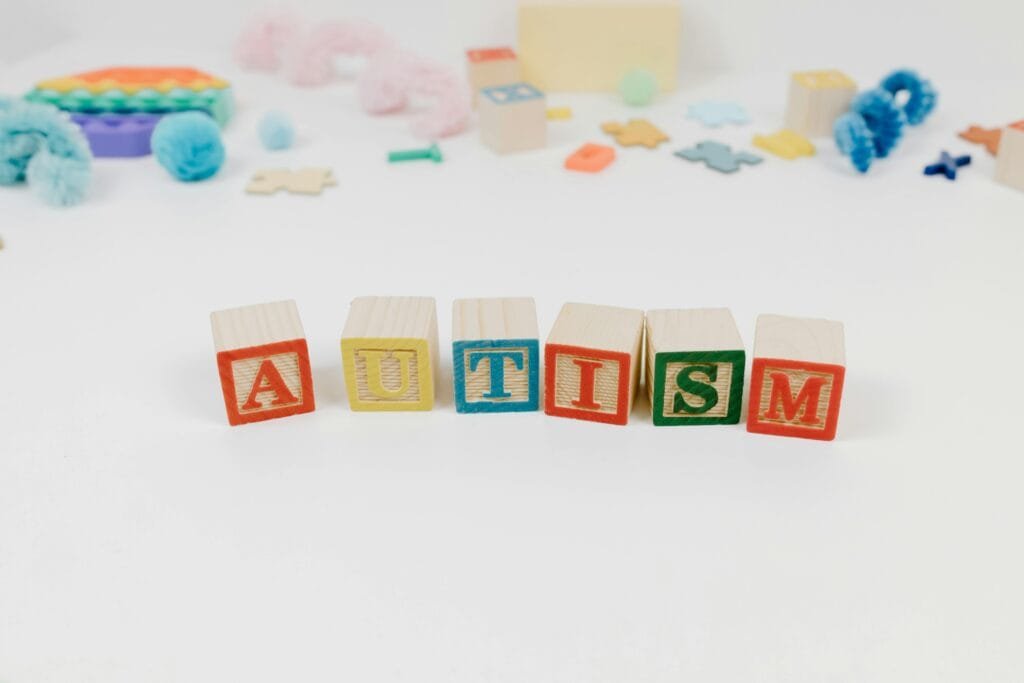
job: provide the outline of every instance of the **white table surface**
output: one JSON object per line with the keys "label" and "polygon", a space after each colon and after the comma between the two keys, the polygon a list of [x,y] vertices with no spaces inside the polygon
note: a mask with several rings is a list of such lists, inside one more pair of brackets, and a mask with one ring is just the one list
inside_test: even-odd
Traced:
{"label": "white table surface", "polygon": [[[500,158],[478,144],[477,131],[443,142],[444,164],[385,164],[386,151],[415,145],[405,114],[374,119],[358,110],[352,82],[296,91],[274,76],[239,74],[220,53],[194,62],[235,81],[240,113],[224,133],[229,160],[214,180],[192,185],[176,183],[152,160],[98,160],[89,201],[68,211],[47,208],[25,189],[0,188],[0,555],[0,679],[6,683],[216,681],[660,682],[665,681],[1019,681],[1022,608],[1020,397],[1024,236],[1024,195],[993,182],[993,158],[953,135],[968,124],[1021,119],[1018,83],[939,79],[941,107],[866,177],[858,177],[827,140],[814,159],[766,162],[727,177],[673,157],[670,152],[706,138],[748,147],[752,134],[781,128],[786,73],[705,79],[639,113],[606,96],[552,96],[548,103],[573,107],[572,121],[551,123],[548,150]],[[525,414],[457,415],[446,380],[435,411],[423,414],[352,414],[346,404],[338,342],[350,298],[370,293],[436,296],[443,349],[449,348],[450,304],[456,297],[534,295],[544,337],[562,303],[575,300],[643,308],[729,306],[750,351],[758,312],[833,318],[846,324],[847,380],[837,441],[825,443],[747,434],[743,427],[654,428],[643,397],[624,428]],[[310,343],[318,409],[312,414],[230,429],[225,420],[208,321],[212,309],[296,298]],[[583,141],[606,142],[598,123],[640,114],[664,128],[674,139],[657,151],[621,148],[615,164],[599,176],[569,174],[560,162]],[[332,166],[340,184],[318,197],[247,197],[242,187],[260,167]],[[39,78],[106,62],[106,53],[66,47],[14,64],[0,72],[0,92],[21,92]],[[711,131],[683,118],[688,102],[727,97],[748,104],[754,124]],[[301,132],[294,150],[263,152],[254,131],[262,112],[286,103]],[[974,155],[955,183],[920,174],[942,149]],[[881,70],[852,74],[869,85]]]}

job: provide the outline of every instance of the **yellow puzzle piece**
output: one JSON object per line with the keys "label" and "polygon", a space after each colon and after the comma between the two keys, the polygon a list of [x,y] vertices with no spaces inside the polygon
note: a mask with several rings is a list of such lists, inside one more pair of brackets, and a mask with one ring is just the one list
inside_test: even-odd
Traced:
{"label": "yellow puzzle piece", "polygon": [[272,169],[259,171],[255,173],[246,188],[246,192],[253,194],[272,194],[282,189],[294,193],[315,195],[320,194],[324,187],[337,185],[331,169],[327,168],[306,168],[294,171],[288,169]]}
{"label": "yellow puzzle piece", "polygon": [[669,140],[667,135],[648,121],[643,119],[631,119],[624,125],[617,122],[608,122],[601,125],[602,131],[615,137],[616,141],[622,146],[630,146],[641,145],[651,149],[655,148],[660,144]]}
{"label": "yellow puzzle piece", "polygon": [[802,156],[813,156],[816,152],[814,145],[805,137],[791,130],[785,129],[770,135],[756,135],[753,139],[753,145],[759,148],[782,158],[792,160]]}

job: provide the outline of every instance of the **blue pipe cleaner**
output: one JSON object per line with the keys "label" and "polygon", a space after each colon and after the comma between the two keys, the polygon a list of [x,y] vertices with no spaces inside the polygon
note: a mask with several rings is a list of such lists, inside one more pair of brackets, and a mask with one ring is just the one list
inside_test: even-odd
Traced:
{"label": "blue pipe cleaner", "polygon": [[864,173],[868,171],[875,156],[875,149],[871,133],[864,119],[861,115],[852,112],[848,112],[837,119],[834,126],[834,137],[841,153],[849,157],[853,165],[859,172]]}
{"label": "blue pipe cleaner", "polygon": [[921,78],[916,72],[908,69],[902,69],[891,72],[881,83],[881,87],[896,97],[901,92],[907,92],[909,96],[903,108],[908,123],[913,126],[920,125],[931,113],[936,106],[937,98],[937,93],[929,80]]}
{"label": "blue pipe cleaner", "polygon": [[877,158],[885,158],[896,146],[901,139],[906,122],[905,114],[897,105],[892,95],[884,89],[878,88],[860,93],[851,104],[851,111],[862,116],[871,134]]}

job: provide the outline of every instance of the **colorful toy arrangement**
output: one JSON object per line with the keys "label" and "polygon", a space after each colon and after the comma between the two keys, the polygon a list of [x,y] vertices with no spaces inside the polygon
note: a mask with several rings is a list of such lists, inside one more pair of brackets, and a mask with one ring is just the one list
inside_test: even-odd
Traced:
{"label": "colorful toy arrangement", "polygon": [[[455,300],[453,307],[452,328],[453,391],[458,413],[500,413],[544,410],[547,415],[619,425],[627,424],[638,391],[643,366],[655,426],[736,424],[740,421],[747,354],[734,320],[728,309],[639,310],[574,303],[564,305],[541,350],[534,301],[528,298]],[[835,438],[845,374],[844,336],[842,323],[764,314],[757,319],[748,403],[747,431],[822,440]],[[362,297],[353,301],[341,335],[342,363],[350,408],[354,411],[426,411],[433,410],[440,355],[435,300],[421,297]],[[316,406],[307,344],[295,302],[287,301],[213,312],[211,322],[222,391],[229,423],[236,425],[313,411]]]}

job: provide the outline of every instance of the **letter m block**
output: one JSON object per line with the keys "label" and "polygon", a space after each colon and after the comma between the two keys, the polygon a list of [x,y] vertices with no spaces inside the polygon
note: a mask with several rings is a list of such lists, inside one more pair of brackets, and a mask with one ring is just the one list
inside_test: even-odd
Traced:
{"label": "letter m block", "polygon": [[751,432],[823,440],[835,439],[845,374],[845,356],[842,324],[834,321],[792,318],[762,315],[758,320],[749,399],[747,430]]}
{"label": "letter m block", "polygon": [[220,379],[229,424],[237,425],[314,411],[315,404],[308,349],[296,306],[292,300],[213,312],[211,319]]}

